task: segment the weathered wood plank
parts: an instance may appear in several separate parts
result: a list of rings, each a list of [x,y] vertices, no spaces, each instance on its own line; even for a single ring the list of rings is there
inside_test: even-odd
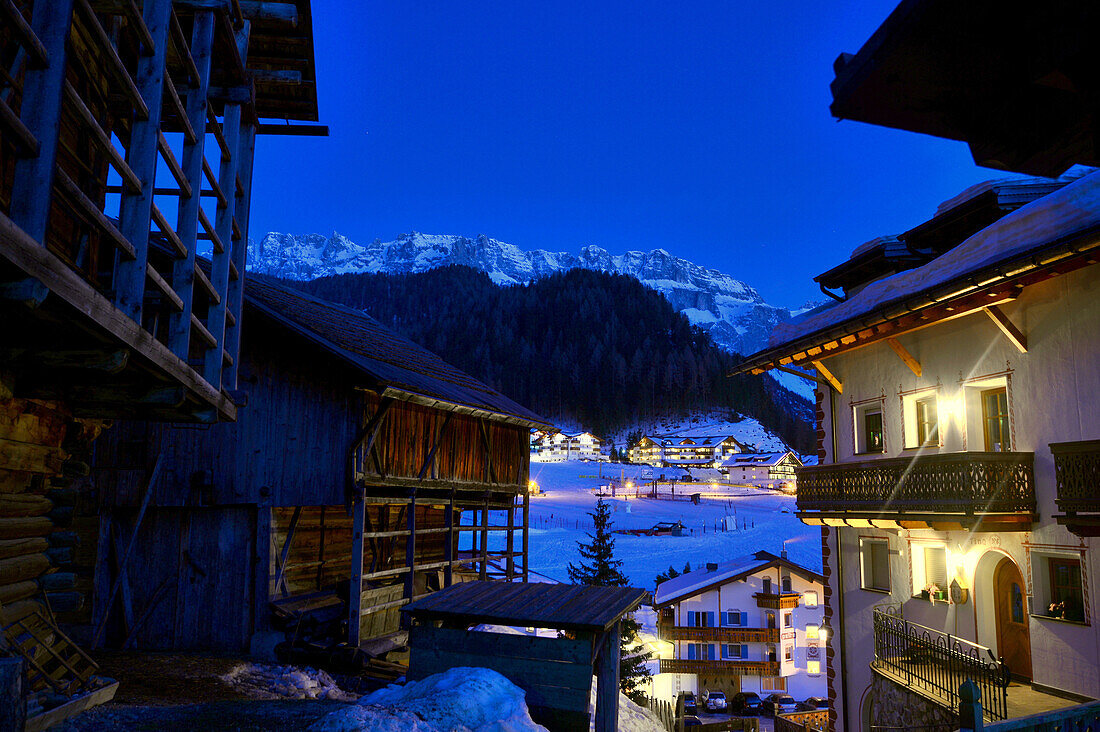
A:
[[[596,662],[597,692],[595,715],[595,732],[616,732],[618,728],[620,685],[620,623],[616,622],[598,641],[601,645],[600,652]]]
[[[354,648],[358,647],[361,639],[362,607],[361,609],[363,574],[363,539],[366,505],[360,496],[353,499],[352,511],[353,519],[353,545],[351,555],[348,622],[349,644]]]
[[[423,625],[415,625],[410,632],[410,644],[428,648],[458,653],[470,648],[491,649],[491,652],[510,657],[531,659],[536,661],[559,662],[584,665],[591,671],[593,644],[590,638],[571,639],[516,635],[450,628],[439,628]]]

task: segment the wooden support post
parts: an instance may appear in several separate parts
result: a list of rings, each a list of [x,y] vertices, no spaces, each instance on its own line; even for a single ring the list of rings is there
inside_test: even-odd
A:
[[[255,561],[256,565],[252,606],[253,634],[265,632],[271,629],[269,603],[273,596],[272,578],[275,571],[275,553],[272,549],[273,535],[272,525],[273,513],[271,506],[267,504],[259,504],[256,508],[256,516]]]
[[[191,196],[185,197],[181,194],[178,209],[176,232],[187,253],[186,257],[175,261],[172,270],[172,287],[183,302],[183,311],[170,313],[168,344],[173,353],[186,361],[188,353],[193,307],[194,272],[201,198],[205,135],[197,133],[195,143],[185,141],[182,156],[182,170],[191,188]],[[191,53],[198,71],[198,83],[187,92],[186,113],[188,121],[196,130],[204,128],[207,111],[207,96],[210,78],[214,33],[214,14],[210,10],[195,14],[191,45]]]
[[[839,393],[843,393],[843,383],[838,379],[825,367],[821,361],[817,360],[813,360],[812,363],[814,367],[825,380]]]
[[[126,162],[143,183],[141,192],[124,191],[121,197],[118,229],[130,243],[136,253],[133,260],[119,259],[116,267],[115,304],[134,321],[141,323],[146,277],[151,221],[157,165],[163,90],[172,0],[146,0],[143,9],[143,19],[154,41],[153,54],[139,57],[136,81],[140,95],[148,108],[148,118],[133,120]]]
[[[600,647],[596,663],[597,688],[595,718],[595,732],[613,732],[618,729],[618,719],[620,688],[620,621],[615,624],[598,639]]]
[[[922,366],[896,338],[887,338],[886,342],[917,377],[922,377]]]
[[[302,506],[295,506],[289,526],[286,538],[280,553],[275,588],[284,598],[289,594],[285,578],[286,565],[298,522],[301,514]]]
[[[229,281],[226,307],[235,319],[227,325],[225,337],[225,349],[233,360],[223,367],[222,382],[223,389],[232,390],[237,388],[240,336],[243,317],[243,298],[249,230],[249,219],[256,131],[256,125],[246,122],[241,131],[238,152],[238,175],[242,181],[243,190],[237,194],[235,216],[241,230],[241,240],[231,247],[231,261],[237,273],[237,278]]]
[[[1011,321],[997,305],[991,305],[991,306],[981,308],[990,318],[1013,345],[1022,353],[1027,353],[1027,341],[1026,337]]]
[[[516,504],[514,496],[512,502],[507,511],[506,559],[506,581],[513,581],[515,572],[514,549],[514,531]]]
[[[828,386],[830,383],[823,379],[799,370],[780,365],[774,365],[776,370],[786,373],[823,385]]]
[[[203,374],[205,380],[220,389],[224,363],[223,350],[225,345],[227,301],[230,267],[234,248],[239,246],[244,247],[247,241],[233,241],[233,224],[237,198],[235,194],[239,160],[239,146],[242,129],[240,104],[226,102],[224,106],[222,126],[230,156],[222,159],[219,168],[218,183],[226,198],[224,204],[217,209],[215,220],[215,231],[225,247],[221,253],[213,252],[211,263],[211,281],[221,301],[209,309],[207,327],[215,339],[216,345],[205,353]],[[245,23],[243,28],[236,34],[243,61],[246,55],[249,24]]]
[[[529,491],[525,491],[523,497],[522,536],[523,579],[524,583],[529,581],[529,524],[530,502]]]
[[[353,648],[358,648],[360,641],[360,629],[362,618],[362,605],[364,529],[366,506],[362,492],[353,499],[352,516],[352,542],[348,610],[348,643]]]
[[[48,65],[28,64],[24,79],[20,118],[23,125],[38,142],[38,156],[17,159],[10,205],[11,219],[40,244],[45,244],[48,216],[52,199],[53,180],[59,136],[66,63],[66,47],[70,29],[73,0],[35,0],[33,8],[33,30],[48,58]]]
[[[416,534],[416,489],[410,489],[409,494],[410,501],[407,510],[407,522],[405,566],[409,568],[405,578],[404,598],[411,601],[415,594]]]
[[[479,580],[487,580],[488,551],[487,547],[488,541],[488,528],[489,521],[488,510],[489,494],[486,492],[483,506],[480,513],[481,517],[480,528],[480,557]]]
[[[446,506],[445,525],[447,531],[445,539],[446,543],[444,549],[444,558],[447,563],[444,568],[444,586],[449,587],[453,582],[454,542],[455,537],[454,524],[454,489],[452,489],[450,497]]]

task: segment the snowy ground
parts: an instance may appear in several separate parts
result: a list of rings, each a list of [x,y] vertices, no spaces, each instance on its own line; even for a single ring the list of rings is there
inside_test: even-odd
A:
[[[702,499],[700,506],[683,499],[678,501],[626,498],[612,499],[614,529],[646,529],[661,521],[681,521],[694,533],[683,537],[616,535],[615,554],[633,585],[652,590],[655,576],[673,566],[680,571],[688,561],[695,568],[749,554],[762,549],[778,554],[785,547],[791,560],[819,572],[822,564],[819,530],[803,525],[794,515],[794,497],[750,487],[735,489],[735,495],[725,499]],[[567,565],[578,561],[577,540],[587,541],[586,531],[591,531],[590,513],[597,500],[593,491],[611,476],[640,483],[643,466],[569,462],[531,464],[531,478],[537,482],[543,494],[531,498],[530,563],[533,570],[559,581],[568,582]],[[736,516],[738,526],[746,526],[744,530],[714,532],[714,526],[728,516]],[[491,537],[503,542],[505,537]]]

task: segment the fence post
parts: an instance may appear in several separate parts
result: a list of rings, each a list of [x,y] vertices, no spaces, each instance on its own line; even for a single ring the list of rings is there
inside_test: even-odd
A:
[[[959,706],[960,729],[976,732],[982,732],[984,720],[981,701],[981,693],[979,688],[972,680],[968,679],[959,686],[960,701]]]

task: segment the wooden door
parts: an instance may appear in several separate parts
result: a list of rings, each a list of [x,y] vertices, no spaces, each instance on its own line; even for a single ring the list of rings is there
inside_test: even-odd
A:
[[[1024,585],[1020,571],[1011,559],[1003,558],[997,566],[993,575],[998,646],[999,653],[1013,675],[1028,679],[1032,678],[1032,669],[1028,618]]]

